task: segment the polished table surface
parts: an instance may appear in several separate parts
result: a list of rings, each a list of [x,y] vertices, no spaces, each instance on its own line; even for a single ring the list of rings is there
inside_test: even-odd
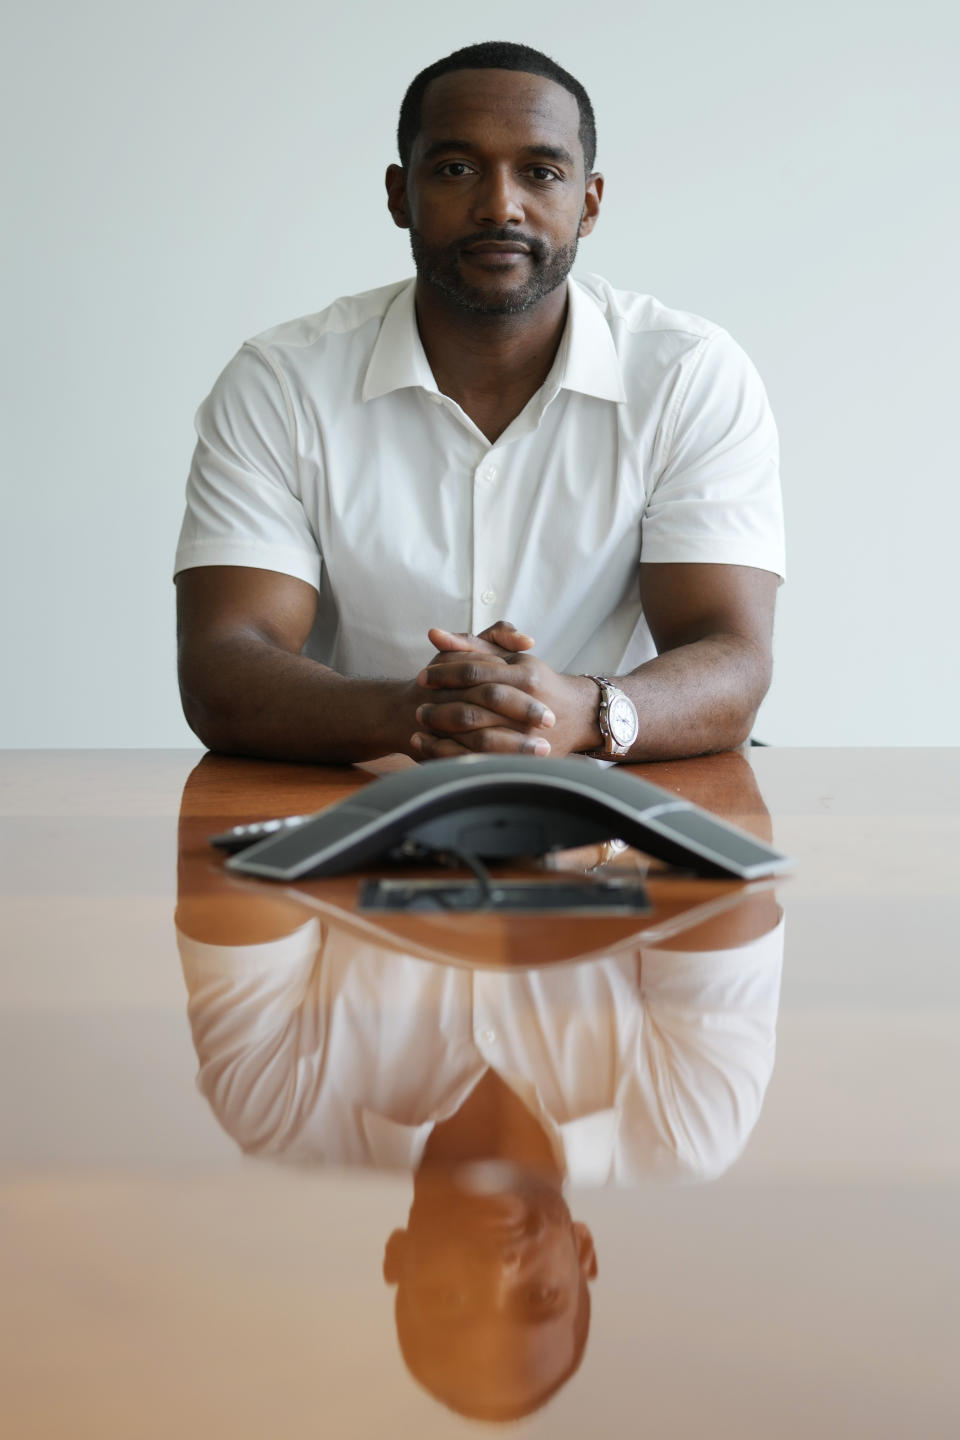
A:
[[[516,1415],[515,1432],[539,1436],[954,1437],[960,1433],[960,882],[960,750],[758,750],[636,770],[775,843],[798,862],[791,878],[747,887],[667,873],[628,851],[610,863],[646,872],[654,910],[644,917],[377,916],[358,910],[356,877],[286,887],[229,877],[206,836],[236,821],[318,809],[402,761],[336,769],[275,765],[174,751],[8,752],[0,756],[3,963],[0,972],[0,1404],[5,1437],[456,1437]],[[561,862],[581,874],[603,857],[580,851]],[[548,1284],[537,1246],[557,1246]]]

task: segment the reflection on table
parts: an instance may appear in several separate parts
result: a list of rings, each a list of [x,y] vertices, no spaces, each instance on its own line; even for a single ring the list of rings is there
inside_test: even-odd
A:
[[[196,882],[183,855],[177,931],[201,1089],[221,1125],[247,1154],[298,1166],[334,1165],[410,1171],[414,1195],[406,1225],[386,1238],[382,1273],[395,1292],[397,1335],[408,1369],[430,1392],[458,1413],[494,1420],[520,1416],[540,1407],[579,1366],[590,1326],[589,1281],[598,1273],[594,1238],[568,1210],[564,1187],[705,1181],[724,1173],[742,1151],[758,1117],[773,1067],[783,945],[783,918],[769,889],[677,887],[652,875],[653,915],[606,928],[597,919],[580,928],[589,959],[572,954],[569,926],[561,944],[534,946],[528,963],[486,966],[476,955],[476,921],[450,916],[399,943],[394,919],[360,915],[341,887],[320,884],[298,891],[220,876],[221,889]],[[588,868],[597,856],[579,852],[560,862]],[[619,866],[644,863],[630,854],[616,857]]]

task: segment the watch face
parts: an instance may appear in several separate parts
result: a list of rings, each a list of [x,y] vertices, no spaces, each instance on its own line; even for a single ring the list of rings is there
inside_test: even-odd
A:
[[[621,694],[615,697],[609,707],[608,714],[608,724],[611,735],[616,744],[629,747],[636,738],[638,731],[638,723],[635,709],[632,703],[626,696]]]

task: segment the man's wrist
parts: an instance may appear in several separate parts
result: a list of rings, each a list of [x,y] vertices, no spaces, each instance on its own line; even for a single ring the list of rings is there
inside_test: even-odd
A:
[[[603,737],[599,724],[599,705],[600,697],[597,685],[590,677],[583,675],[566,677],[574,688],[571,710],[575,732],[575,739],[570,748],[573,753],[587,753],[599,750],[603,745]]]
[[[415,709],[421,697],[417,687],[408,681],[379,680],[356,680],[357,727],[358,739],[364,749],[368,748],[374,757],[394,753],[411,754],[410,739],[416,728]]]

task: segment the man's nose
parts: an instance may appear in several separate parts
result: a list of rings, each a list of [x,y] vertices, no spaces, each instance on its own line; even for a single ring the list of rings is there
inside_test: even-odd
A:
[[[523,223],[524,211],[522,198],[516,178],[508,167],[497,167],[489,170],[474,190],[472,210],[474,220],[480,224],[493,224],[498,226]]]
[[[509,1309],[520,1269],[522,1258],[521,1249],[502,1250],[493,1277],[493,1286],[497,1307],[502,1310]]]

